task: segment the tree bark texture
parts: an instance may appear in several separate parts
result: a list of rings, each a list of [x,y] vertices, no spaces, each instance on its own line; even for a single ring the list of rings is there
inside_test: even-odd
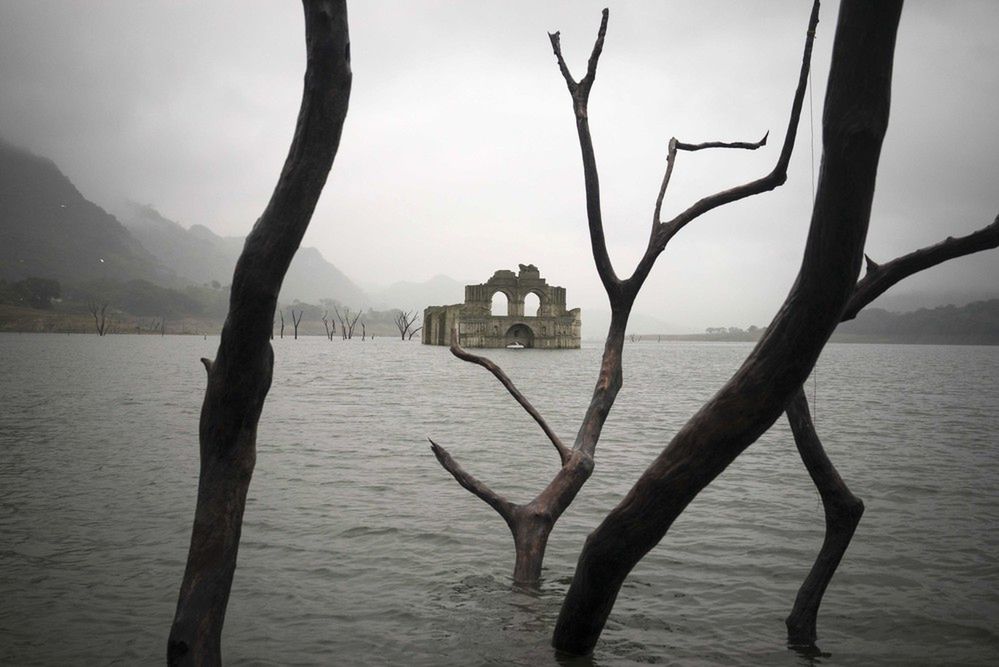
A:
[[[553,646],[569,654],[586,654],[593,650],[623,582],[635,564],[664,537],[672,523],[695,496],[776,421],[791,396],[803,383],[840,318],[853,289],[860,267],[871,208],[881,145],[888,123],[893,54],[901,1],[870,3],[863,0],[844,0],[840,7],[823,119],[823,155],[815,203],[801,270],[785,302],[753,352],[720,391],[693,416],[586,541],[554,631]]]
[[[246,495],[254,467],[257,424],[272,377],[273,354],[269,339],[281,283],[310,220],[336,154],[347,109],[351,82],[349,43],[346,8],[344,0],[304,0],[307,63],[303,96],[293,141],[276,187],[264,212],[248,236],[234,272],[229,308],[215,361],[202,360],[209,375],[200,421],[200,473],[196,508],[188,559],[168,643],[169,665],[216,665],[221,663],[221,632],[235,568]]]
[[[825,516],[825,537],[815,562],[798,592],[791,612],[786,621],[789,643],[793,645],[813,645],[817,637],[817,615],[824,593],[847,549],[864,510],[863,502],[853,495],[826,454],[814,427],[803,388],[798,388],[785,408],[799,454],[821,497]],[[950,237],[940,243],[915,251],[884,264],[879,264],[868,258],[866,275],[858,282],[842,316],[841,321],[853,319],[861,310],[894,285],[910,275],[950,260],[999,246],[999,215],[991,224],[969,235],[958,238]]]

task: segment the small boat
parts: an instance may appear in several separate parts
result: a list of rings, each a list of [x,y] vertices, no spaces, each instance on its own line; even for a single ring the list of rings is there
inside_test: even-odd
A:
[[[519,342],[515,341],[516,342],[511,343],[506,346],[506,349],[524,349],[525,347],[524,345]]]

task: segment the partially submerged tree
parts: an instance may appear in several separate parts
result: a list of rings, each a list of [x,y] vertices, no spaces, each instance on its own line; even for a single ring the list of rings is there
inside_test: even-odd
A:
[[[538,584],[548,538],[554,525],[592,473],[595,450],[604,424],[623,382],[622,357],[626,329],[633,303],[657,259],[672,238],[690,222],[717,207],[774,189],[785,182],[806,88],[818,11],[817,1],[812,10],[807,29],[803,55],[783,144],[774,168],[762,177],[701,199],[668,221],[661,221],[661,209],[679,151],[694,152],[713,148],[755,150],[765,145],[769,133],[757,142],[724,142],[686,143],[673,138],[669,141],[665,171],[654,208],[650,238],[645,252],[630,278],[618,278],[609,256],[604,237],[597,168],[589,127],[587,106],[606,32],[609,11],[605,9],[584,78],[576,82],[562,57],[559,33],[549,34],[550,42],[571,97],[583,162],[587,215],[594,262],[611,305],[611,320],[596,386],[572,447],[566,446],[499,367],[486,358],[470,354],[460,348],[457,335],[452,335],[451,352],[462,359],[482,366],[491,371],[540,426],[554,446],[560,458],[561,467],[549,484],[535,498],[524,504],[515,503],[498,494],[465,471],[444,448],[431,441],[432,450],[440,463],[464,487],[487,503],[501,515],[513,534],[515,550],[514,582],[532,587]]]
[[[109,321],[107,317],[107,309],[109,305],[107,302],[99,302],[92,300],[88,302],[88,310],[93,317],[95,322],[95,329],[99,336],[104,336],[108,331]]]
[[[300,310],[296,316],[295,310],[291,308],[291,314],[293,322],[294,332],[294,339],[297,340],[298,338],[298,329],[304,314],[304,310]]]
[[[334,310],[341,325],[341,334],[343,339],[346,340],[352,339],[354,329],[361,314],[360,309],[351,319],[351,312],[349,307],[345,308],[345,314],[342,315],[337,307],[335,305]]]
[[[332,341],[334,336],[336,332],[336,326],[335,322],[331,322],[328,318],[328,310],[324,312],[322,318],[322,322],[323,322],[328,340]],[[330,326],[332,323],[332,327]]]
[[[754,350],[731,379],[681,429],[620,502],[586,540],[554,631],[553,646],[566,653],[583,654],[592,651],[628,573],[661,539],[693,498],[774,423],[810,372],[824,344],[836,326],[852,294],[862,258],[883,137],[887,128],[895,38],[901,7],[900,0],[871,3],[864,0],[842,0],[835,37],[823,118],[823,155],[808,238],[799,274],[784,304]]]
[[[822,499],[825,518],[825,538],[811,570],[799,589],[791,612],[786,620],[789,643],[796,645],[813,645],[817,637],[816,626],[818,610],[825,591],[850,543],[864,510],[864,503],[852,493],[826,454],[814,426],[803,387],[799,387],[793,394],[785,410],[799,454]],[[857,283],[840,320],[848,321],[891,287],[911,275],[949,260],[999,246],[999,215],[992,224],[964,237],[947,239],[937,244],[913,252],[880,265],[868,258],[866,275]]]
[[[209,376],[200,422],[200,470],[197,502],[188,559],[168,643],[168,662],[173,665],[216,665],[221,663],[220,637],[235,566],[246,496],[254,466],[257,423],[271,382],[274,357],[269,338],[282,281],[307,227],[337,151],[348,104],[351,80],[350,51],[345,0],[303,0],[307,59],[303,97],[292,144],[270,202],[248,236],[235,269],[227,314],[215,360],[201,359]]]
[[[414,328],[418,320],[419,315],[419,311],[400,311],[394,320],[400,334],[402,340],[406,340],[407,336],[411,339],[414,334],[423,327]]]

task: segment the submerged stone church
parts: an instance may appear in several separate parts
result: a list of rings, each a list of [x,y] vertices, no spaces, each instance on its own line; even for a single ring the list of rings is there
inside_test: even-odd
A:
[[[485,283],[465,286],[465,303],[459,304],[427,307],[424,313],[422,343],[432,345],[451,345],[451,329],[457,325],[460,345],[466,348],[493,348],[516,347],[551,349],[580,348],[580,309],[566,310],[565,288],[548,285],[536,266],[520,264],[518,274],[508,270],[499,270]],[[502,292],[506,297],[508,306],[507,315],[493,315],[491,311],[493,295]],[[530,294],[536,294],[540,304],[536,313],[524,313],[524,300]]]

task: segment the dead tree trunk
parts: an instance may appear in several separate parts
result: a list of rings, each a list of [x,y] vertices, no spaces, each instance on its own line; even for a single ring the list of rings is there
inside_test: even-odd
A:
[[[283,339],[284,332],[285,326],[285,321],[283,315],[283,311],[279,310],[280,322],[281,322],[280,333],[280,338]]]
[[[341,336],[343,340],[347,340],[347,328],[344,322],[343,316],[339,313],[338,307],[334,306],[334,310],[337,317],[341,325]]]
[[[799,589],[791,612],[786,620],[789,645],[813,645],[817,637],[816,627],[818,611],[825,591],[850,543],[864,510],[863,502],[853,495],[826,454],[814,427],[803,388],[799,387],[785,408],[799,454],[822,499],[825,517],[825,537],[816,561]],[[851,320],[863,309],[892,286],[910,275],[952,259],[999,246],[999,215],[992,224],[965,237],[953,238],[898,258],[885,264],[877,264],[868,257],[866,276],[858,282],[841,321]]]
[[[902,2],[898,1],[871,3],[861,0],[842,1],[833,49],[823,120],[823,155],[810,229],[800,272],[783,306],[750,356],[722,389],[691,418],[633,486],[624,499],[587,538],[554,631],[553,646],[570,654],[589,654],[598,639],[620,589],[631,569],[658,543],[692,499],[776,421],[792,395],[805,380],[842,313],[853,290],[861,262],[870,213],[882,140],[887,129],[895,36]]]
[[[103,337],[108,332],[108,321],[106,313],[109,304],[106,301],[99,304],[95,301],[90,301],[88,304],[88,309],[94,319],[96,332],[98,333],[99,337]]]
[[[349,311],[347,308],[348,328],[348,339],[352,339],[353,333],[356,325],[361,314],[359,310],[351,321]]]
[[[221,663],[220,637],[235,566],[246,496],[254,466],[257,424],[272,378],[273,354],[268,337],[282,281],[307,227],[337,151],[348,102],[351,78],[346,6],[344,0],[304,0],[307,64],[302,102],[290,151],[268,206],[248,236],[234,272],[229,308],[215,361],[202,360],[209,376],[200,422],[200,472],[197,501],[189,554],[168,644],[169,665],[216,665]]]
[[[408,335],[408,340],[411,340],[413,336],[417,333],[422,330],[423,326],[420,326],[410,331]]]
[[[324,325],[327,339],[332,342],[335,332],[335,322],[330,322],[328,318],[328,310],[326,310],[322,318],[322,321]],[[330,324],[332,324],[332,328],[331,330]]]
[[[366,333],[365,324],[362,320],[361,324],[362,330],[362,342],[367,340],[366,339]]]
[[[626,327],[634,301],[657,259],[672,238],[688,223],[719,206],[772,190],[784,183],[805,93],[817,14],[817,2],[809,21],[801,67],[782,148],[773,170],[763,177],[701,199],[669,221],[661,221],[661,208],[679,150],[693,152],[713,148],[756,150],[766,145],[768,133],[758,142],[711,142],[691,144],[672,138],[669,143],[665,171],[654,209],[649,244],[631,277],[622,280],[615,272],[604,241],[598,173],[588,122],[588,99],[606,34],[608,13],[605,9],[585,75],[578,83],[573,79],[561,53],[559,32],[549,35],[558,65],[570,93],[582,155],[588,223],[594,262],[611,304],[611,320],[596,386],[572,448],[566,447],[539,414],[493,362],[466,352],[459,347],[457,332],[452,333],[452,353],[464,360],[479,364],[491,371],[542,428],[560,454],[561,468],[545,489],[529,503],[517,505],[500,496],[464,471],[445,450],[431,441],[434,453],[443,467],[463,486],[493,507],[504,519],[513,533],[516,552],[514,582],[526,586],[538,585],[548,537],[553,526],[591,474],[595,449],[605,422],[623,382],[622,359]]]
[[[304,314],[304,310],[300,310],[297,316],[297,318],[294,309],[291,309],[291,315],[293,320],[294,334],[294,340],[297,340],[298,336],[298,329],[302,318]]]

